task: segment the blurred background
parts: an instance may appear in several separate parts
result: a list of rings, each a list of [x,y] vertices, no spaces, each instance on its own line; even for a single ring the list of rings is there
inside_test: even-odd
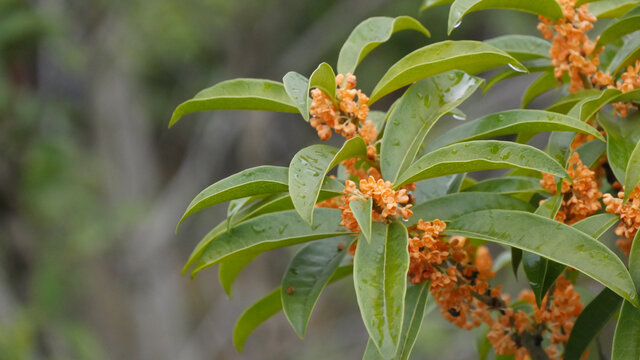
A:
[[[225,216],[226,205],[216,206],[189,219],[176,235],[173,228],[189,201],[204,187],[243,168],[265,164],[286,165],[300,147],[319,142],[313,129],[297,115],[254,112],[213,112],[190,115],[169,131],[166,126],[174,108],[203,88],[223,80],[242,76],[280,80],[289,69],[308,75],[323,60],[335,65],[340,46],[354,26],[369,16],[416,16],[432,33],[431,40],[411,32],[401,32],[369,55],[358,69],[358,87],[369,93],[386,67],[414,49],[446,38],[447,6],[419,14],[420,0],[334,0],[316,1],[282,0],[245,1],[237,0],[0,0],[0,359],[361,359],[367,337],[358,312],[352,284],[346,280],[327,289],[314,310],[306,340],[298,339],[281,313],[268,321],[249,337],[243,354],[236,353],[231,340],[233,324],[244,309],[277,286],[293,248],[263,255],[240,274],[230,301],[217,281],[217,269],[208,269],[193,280],[179,273],[196,241]],[[475,359],[474,333],[459,331],[445,322],[436,310],[427,316],[413,358]],[[536,16],[504,11],[487,11],[469,15],[450,38],[482,40],[508,33],[536,34]],[[509,80],[483,97],[480,92],[460,107],[471,118],[502,109],[519,107],[522,91],[533,79],[530,75]],[[375,105],[380,110],[391,104],[393,95]],[[515,296],[523,285],[506,284]],[[444,124],[458,121],[445,117]]]

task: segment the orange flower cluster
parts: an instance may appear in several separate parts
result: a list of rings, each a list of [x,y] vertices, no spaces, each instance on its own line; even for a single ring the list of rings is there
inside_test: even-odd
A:
[[[556,79],[561,80],[565,72],[569,74],[570,80],[569,92],[574,93],[585,88],[585,82],[591,83],[590,78],[596,74],[599,61],[598,54],[603,50],[595,51],[595,43],[589,39],[585,33],[593,28],[593,23],[598,19],[589,13],[587,4],[575,7],[576,0],[557,0],[563,10],[563,18],[554,23],[550,20],[541,16],[538,28],[546,39],[552,39],[550,54],[555,70]]]
[[[517,359],[529,359],[529,350],[526,346],[528,342],[534,340],[532,334],[542,337],[548,335],[551,343],[545,350],[549,359],[561,359],[559,346],[567,343],[576,319],[583,310],[583,305],[580,301],[580,295],[576,293],[572,284],[561,275],[556,282],[553,291],[547,294],[543,299],[539,308],[536,303],[534,293],[530,290],[525,290],[520,294],[519,299],[530,303],[533,309],[532,317],[520,309],[516,312],[508,307],[497,320],[490,324],[491,328],[488,337],[495,349],[497,354],[515,354]]]
[[[317,131],[320,139],[324,141],[332,137],[332,129],[346,138],[350,139],[357,135],[361,135],[367,144],[374,143],[377,137],[377,132],[371,121],[367,119],[369,108],[367,104],[369,99],[366,95],[359,90],[355,90],[356,82],[356,77],[351,74],[344,75],[340,74],[336,76],[336,81],[338,88],[336,95],[336,103],[328,96],[324,92],[317,88],[311,89],[312,102],[310,112],[311,116],[310,123]]]
[[[635,66],[631,65],[627,66],[627,71],[621,75],[621,80],[616,83],[616,87],[624,93],[637,89],[640,89],[640,60],[636,60]],[[622,102],[613,103],[613,105],[617,114],[622,117],[627,117],[629,109],[638,108],[630,102],[626,103]]]
[[[350,208],[349,203],[355,200],[372,198],[373,202],[372,217],[375,221],[383,222],[394,217],[401,216],[405,219],[409,219],[413,214],[411,210],[410,197],[407,193],[407,189],[401,189],[397,191],[392,189],[393,183],[380,179],[376,180],[372,175],[369,178],[360,180],[358,189],[353,181],[347,180],[343,192],[345,196],[344,203],[340,206],[342,218],[341,224],[351,231],[358,232],[360,229],[354,216]]]
[[[640,227],[640,184],[632,192],[627,203],[625,205],[622,200],[624,193],[623,191],[618,193],[618,198],[614,198],[611,194],[605,194],[603,199],[607,213],[618,214],[620,217],[621,221],[615,230],[616,234],[621,237],[615,244],[628,256],[630,252],[633,240]]]
[[[561,192],[564,196],[561,207],[556,215],[555,219],[560,222],[571,224],[582,220],[598,211],[601,207],[599,200],[603,196],[599,190],[595,171],[590,169],[582,163],[578,153],[574,152],[569,159],[569,166],[567,171],[573,182],[572,184],[564,178],[561,187]],[[545,172],[541,181],[541,185],[553,194],[556,194],[556,185],[554,176]]]

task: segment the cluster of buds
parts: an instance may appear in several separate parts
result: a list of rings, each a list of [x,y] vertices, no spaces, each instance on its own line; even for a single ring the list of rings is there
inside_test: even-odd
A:
[[[640,60],[636,60],[635,66],[631,65],[628,66],[626,71],[621,75],[620,80],[616,82],[616,87],[624,93],[637,89],[640,89]],[[613,104],[617,114],[622,117],[626,117],[629,109],[638,108],[630,102],[617,102]],[[609,85],[611,88],[612,86],[610,83]]]
[[[596,172],[590,169],[582,163],[578,153],[574,152],[569,159],[569,165],[567,171],[573,182],[573,184],[564,178],[561,185],[561,192],[564,196],[561,207],[556,215],[555,219],[560,222],[571,224],[584,219],[600,210],[602,206],[599,201],[603,196],[598,187],[598,183],[596,179]],[[556,194],[557,190],[554,176],[545,172],[540,183],[546,189],[553,194]]]
[[[541,22],[537,27],[546,39],[552,39],[550,54],[555,71],[556,79],[561,80],[566,72],[570,78],[569,93],[575,93],[584,88],[586,83],[590,84],[592,76],[605,76],[601,74],[596,75],[599,62],[598,54],[603,50],[596,51],[594,42],[589,39],[585,33],[593,28],[593,23],[598,19],[589,13],[587,4],[575,8],[575,0],[557,0],[562,9],[563,17],[554,23],[546,18],[540,17]]]
[[[343,204],[340,207],[342,214],[342,220],[341,224],[351,231],[359,232],[360,228],[350,208],[349,203],[359,199],[366,199],[371,198],[373,203],[372,213],[372,217],[375,221],[384,222],[399,216],[405,219],[409,219],[412,215],[411,207],[413,202],[412,196],[407,193],[407,189],[393,190],[391,182],[380,179],[377,180],[371,176],[369,178],[360,180],[358,189],[355,182],[347,180],[343,192],[345,196]]]
[[[634,188],[627,203],[623,203],[624,191],[618,192],[618,198],[614,198],[611,194],[605,194],[603,200],[606,207],[606,212],[614,214],[618,214],[621,220],[614,232],[621,237],[616,243],[619,248],[628,256],[630,252],[633,240],[637,233],[640,226],[640,184]]]

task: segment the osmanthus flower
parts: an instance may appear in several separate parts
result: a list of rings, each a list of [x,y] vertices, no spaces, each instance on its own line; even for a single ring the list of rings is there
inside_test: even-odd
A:
[[[614,214],[618,214],[621,220],[615,230],[616,235],[622,237],[617,240],[616,245],[628,256],[630,252],[633,240],[640,227],[640,184],[632,192],[627,203],[623,203],[624,190],[618,193],[618,198],[614,198],[611,194],[604,194],[603,201],[606,207],[606,212]]]
[[[621,75],[620,80],[616,82],[616,87],[624,93],[635,90],[636,89],[640,89],[640,60],[636,60],[635,66],[631,65],[628,66],[626,71]],[[637,108],[637,106],[630,102],[626,103],[622,102],[613,103],[613,105],[617,114],[622,117],[627,117],[629,109]]]
[[[354,232],[359,232],[360,228],[350,208],[349,203],[359,199],[366,199],[371,198],[373,202],[372,219],[379,222],[384,222],[393,218],[400,217],[404,219],[409,219],[413,213],[411,210],[412,204],[409,203],[410,198],[407,193],[407,189],[393,190],[391,182],[380,179],[375,179],[372,175],[367,179],[361,179],[358,188],[355,182],[347,179],[343,192],[345,197],[343,203],[340,207],[342,216],[342,220],[341,225]]]
[[[556,215],[555,219],[560,222],[572,224],[586,218],[601,209],[600,199],[602,198],[602,194],[598,188],[598,183],[596,179],[596,172],[590,169],[582,163],[578,153],[574,152],[569,159],[569,165],[567,171],[573,182],[563,179],[561,187],[561,192],[564,196],[561,207]],[[544,173],[541,181],[541,185],[554,195],[557,191],[554,175]]]

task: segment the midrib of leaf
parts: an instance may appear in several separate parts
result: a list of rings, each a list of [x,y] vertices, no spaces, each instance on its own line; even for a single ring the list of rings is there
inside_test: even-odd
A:
[[[417,310],[420,303],[420,300],[424,291],[428,288],[424,285],[417,297],[417,300],[415,304],[413,309],[412,314],[415,314]],[[403,343],[402,344],[401,348],[399,345],[397,350],[401,352],[398,355],[403,355],[404,353],[405,347],[410,337],[406,336]],[[407,333],[410,331],[415,319],[415,316],[412,316],[409,324],[407,328]],[[403,320],[404,322],[404,317]]]

